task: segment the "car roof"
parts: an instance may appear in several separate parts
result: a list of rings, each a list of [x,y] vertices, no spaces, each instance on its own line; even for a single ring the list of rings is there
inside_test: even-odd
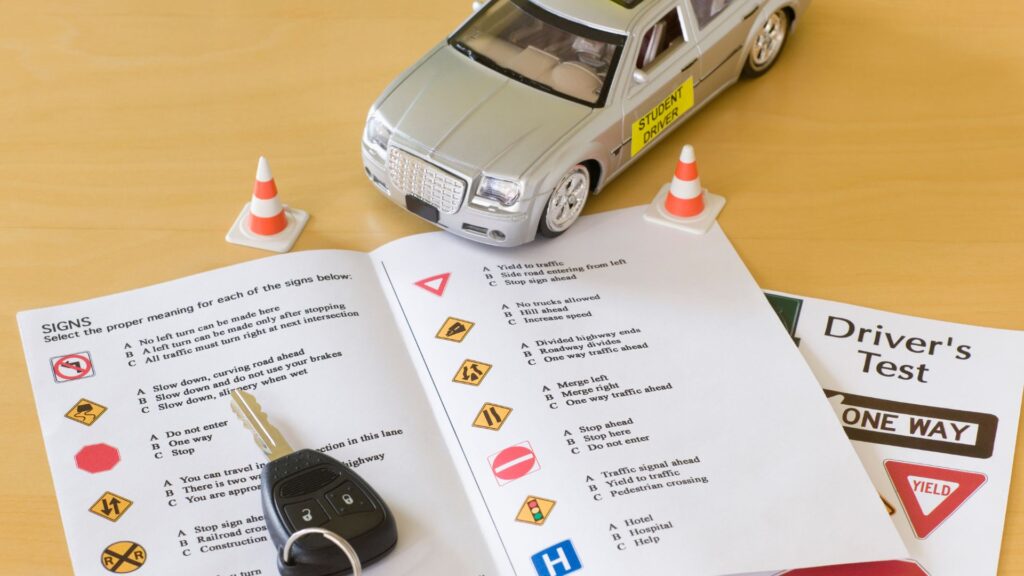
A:
[[[631,23],[653,5],[663,4],[665,0],[529,0],[533,3],[553,13],[563,17],[586,25],[624,34],[629,32],[631,28]]]

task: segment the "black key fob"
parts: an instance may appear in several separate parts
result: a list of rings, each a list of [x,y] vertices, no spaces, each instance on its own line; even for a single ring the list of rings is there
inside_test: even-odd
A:
[[[269,462],[261,473],[263,510],[270,537],[278,549],[278,568],[282,576],[339,576],[351,573],[352,567],[347,557],[340,548],[319,534],[309,534],[295,542],[291,549],[290,563],[284,563],[281,552],[288,538],[300,529],[316,527],[332,531],[348,541],[356,551],[363,567],[373,563],[388,554],[396,546],[398,534],[394,517],[381,497],[353,470],[327,455],[308,449],[303,449]]]

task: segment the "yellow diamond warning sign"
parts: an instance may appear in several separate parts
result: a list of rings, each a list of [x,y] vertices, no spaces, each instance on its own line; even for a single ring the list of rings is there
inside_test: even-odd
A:
[[[453,317],[449,317],[442,326],[436,335],[437,338],[454,342],[462,342],[474,325],[475,323]]]
[[[458,371],[453,378],[453,382],[470,385],[477,386],[481,384],[484,378],[492,367],[492,365],[474,360],[468,359],[463,362]]]
[[[95,402],[82,398],[65,414],[65,417],[90,427],[108,408]]]
[[[120,519],[131,506],[134,502],[110,492],[106,492],[88,509],[92,512],[111,521],[115,522]]]
[[[129,541],[119,541],[108,546],[101,555],[101,565],[109,572],[121,574],[134,572],[140,568],[145,564],[147,557],[145,549],[137,543]]]
[[[555,501],[541,498],[533,496],[529,496],[523,504],[516,517],[516,521],[537,525],[542,525],[547,519],[556,503]]]
[[[473,423],[473,427],[483,428],[496,431],[502,427],[512,410],[511,408],[490,403],[485,403],[479,412]]]
[[[693,77],[690,77],[671,93],[633,123],[631,133],[632,140],[631,147],[631,156],[635,156],[645,147],[665,131],[688,110],[694,106],[694,84]]]

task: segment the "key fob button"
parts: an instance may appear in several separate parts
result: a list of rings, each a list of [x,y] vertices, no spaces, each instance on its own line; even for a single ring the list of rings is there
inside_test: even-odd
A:
[[[346,482],[336,489],[326,494],[326,498],[330,503],[339,515],[344,515],[363,512],[371,512],[375,509],[373,505],[362,491],[351,482]]]
[[[284,508],[285,514],[295,531],[306,528],[322,526],[328,522],[329,517],[320,504],[315,500],[306,500],[300,502],[287,505]]]

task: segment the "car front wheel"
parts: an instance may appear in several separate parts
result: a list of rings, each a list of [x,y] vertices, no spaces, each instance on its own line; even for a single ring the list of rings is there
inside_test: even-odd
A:
[[[562,177],[550,196],[540,221],[539,232],[544,237],[553,238],[558,236],[570,227],[578,218],[587,200],[590,190],[590,174],[586,167],[581,164],[577,164]]]
[[[787,39],[790,26],[790,19],[787,11],[780,9],[771,14],[757,32],[748,55],[743,71],[743,76],[749,78],[761,76],[769,70],[777,60],[782,51]]]

